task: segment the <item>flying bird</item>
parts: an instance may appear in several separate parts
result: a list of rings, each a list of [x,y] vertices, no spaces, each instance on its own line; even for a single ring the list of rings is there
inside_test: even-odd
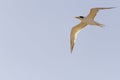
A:
[[[72,53],[76,40],[78,33],[84,28],[88,25],[93,25],[101,27],[105,26],[104,25],[99,23],[94,20],[94,19],[98,12],[100,10],[111,9],[116,7],[109,7],[105,8],[92,8],[89,13],[86,17],[82,16],[74,17],[80,20],[82,22],[72,28],[71,30],[70,39],[70,47],[71,53]]]

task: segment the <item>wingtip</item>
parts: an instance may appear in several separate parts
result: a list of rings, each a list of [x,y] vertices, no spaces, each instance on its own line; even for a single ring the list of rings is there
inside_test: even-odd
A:
[[[108,7],[111,9],[115,8],[117,7]]]
[[[70,52],[72,55],[72,51],[73,51],[71,48]]]
[[[102,9],[109,9],[118,8],[116,7],[97,7],[95,8]],[[93,7],[92,9],[94,9]]]

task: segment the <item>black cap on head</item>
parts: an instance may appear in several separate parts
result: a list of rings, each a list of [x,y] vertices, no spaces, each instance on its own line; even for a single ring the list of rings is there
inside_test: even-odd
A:
[[[84,18],[84,16],[79,16],[80,18]]]

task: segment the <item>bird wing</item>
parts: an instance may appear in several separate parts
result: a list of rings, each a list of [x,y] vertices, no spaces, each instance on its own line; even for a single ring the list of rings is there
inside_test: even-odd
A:
[[[88,23],[82,22],[81,23],[72,28],[70,36],[70,43],[71,53],[72,53],[74,45],[76,41],[77,35],[81,30],[83,28],[88,25],[86,24]]]
[[[109,7],[107,8],[92,8],[90,11],[90,12],[87,17],[89,18],[93,18],[94,19],[97,14],[99,10],[109,9],[116,8],[114,7]]]

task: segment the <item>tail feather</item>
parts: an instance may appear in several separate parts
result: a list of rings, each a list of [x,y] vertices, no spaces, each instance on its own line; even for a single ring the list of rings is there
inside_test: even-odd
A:
[[[104,24],[101,24],[96,22],[96,25],[100,27],[104,27]]]
[[[104,27],[104,24],[97,24],[99,25],[97,26]]]

